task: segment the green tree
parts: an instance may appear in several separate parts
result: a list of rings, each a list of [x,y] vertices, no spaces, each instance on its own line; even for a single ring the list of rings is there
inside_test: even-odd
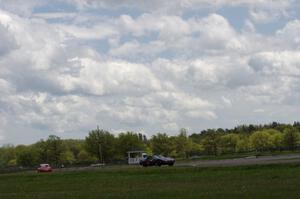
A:
[[[288,147],[290,151],[291,150],[295,150],[297,145],[298,145],[299,141],[299,133],[297,129],[293,127],[287,127],[289,128],[285,128],[283,133],[284,133],[283,137],[283,141],[284,145]]]
[[[283,145],[283,133],[282,133],[279,131],[275,129],[268,129],[264,131],[267,132],[271,137],[270,136],[272,148],[273,147],[277,149],[280,149]],[[272,124],[276,127],[277,122]]]
[[[83,149],[79,152],[78,157],[78,163],[87,163],[94,162],[96,159],[87,152],[87,151]]]
[[[128,133],[123,133],[119,134],[117,144],[118,144],[118,148],[119,154],[121,157],[126,157],[128,151],[133,150],[144,150],[146,149],[146,145],[144,143],[141,134],[140,136],[137,134],[133,132],[126,132]]]
[[[261,130],[263,131],[257,131],[252,134],[249,139],[250,139],[250,143],[253,148],[258,151],[262,151],[268,149],[270,149],[272,147],[272,143],[271,136],[267,131]]]
[[[179,135],[174,137],[173,142],[174,140],[174,144],[173,144],[175,148],[177,156],[183,158],[188,158],[192,150],[193,145],[192,141],[187,135],[187,130],[183,128],[182,130],[181,128]]]
[[[203,139],[202,138],[202,143],[204,150],[207,154],[217,155],[218,154],[219,142],[220,138],[220,134],[215,131],[216,130],[209,129],[207,132],[207,133]]]
[[[65,150],[61,155],[61,161],[63,164],[72,165],[75,161],[76,160],[72,151],[68,150]]]
[[[66,139],[68,140],[63,140],[64,147],[66,151],[68,151],[72,152],[73,156],[77,161],[78,157],[78,156],[80,152],[84,147],[84,142],[85,144],[84,140]]]
[[[194,133],[189,136],[189,137],[192,141],[194,143],[201,144],[202,142],[202,140],[204,137],[201,133],[197,134],[199,133]]]
[[[0,167],[12,166],[14,165],[10,164],[16,161],[16,157],[15,148],[13,145],[3,145],[5,146],[1,147],[0,154]]]
[[[65,150],[64,147],[62,140],[61,141],[60,137],[54,135],[50,135],[46,141],[44,147],[47,149],[45,149],[48,162],[52,164],[52,165],[59,166],[62,162],[62,154],[64,151]]]
[[[85,147],[86,151],[97,158],[99,162],[110,161],[114,158],[115,150],[115,137],[107,131],[98,129],[89,132],[89,134],[85,139]]]
[[[203,154],[204,150],[203,146],[200,144],[196,143],[192,141],[191,140],[191,145],[192,143],[191,148],[190,155],[199,155]]]
[[[168,156],[171,154],[174,149],[174,147],[170,137],[166,134],[164,133],[159,133],[157,134],[152,136],[152,137],[150,141],[152,150],[154,154],[160,154]]]
[[[220,146],[223,153],[231,153],[236,152],[237,148],[237,144],[240,138],[239,139],[239,135],[231,133],[229,134],[228,134],[221,136],[219,142],[220,142]]]
[[[25,167],[32,167],[38,165],[38,152],[34,147],[30,146],[19,145],[21,146],[17,146],[16,149],[17,165]]]
[[[41,140],[32,145],[32,146],[37,153],[37,161],[39,164],[42,163],[50,163],[48,157],[48,150],[46,140],[45,142],[42,138]]]
[[[239,152],[245,152],[249,151],[251,147],[250,148],[249,137],[245,135],[244,135],[242,136],[241,136],[239,140],[237,142],[236,147],[236,151]]]
[[[58,166],[61,164],[62,153],[63,153],[65,149],[63,143],[63,142],[59,137],[54,135],[50,135],[47,140],[41,140],[36,143],[32,145],[32,150],[34,150],[37,155],[36,154],[37,161],[39,164],[42,163],[50,163],[51,165]]]

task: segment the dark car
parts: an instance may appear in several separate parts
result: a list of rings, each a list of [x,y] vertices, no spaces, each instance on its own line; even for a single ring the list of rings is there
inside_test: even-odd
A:
[[[169,157],[165,157],[161,155],[155,155],[153,156],[148,156],[140,160],[140,165],[145,166],[143,167],[152,166],[157,166],[166,165],[173,166],[175,162],[175,159]]]

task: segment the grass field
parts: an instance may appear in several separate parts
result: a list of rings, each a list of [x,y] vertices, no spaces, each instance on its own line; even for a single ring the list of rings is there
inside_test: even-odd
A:
[[[0,175],[0,199],[14,199],[18,198],[27,199],[82,199],[131,198],[152,198],[156,199],[163,198],[245,198],[258,198],[296,198],[300,196],[300,164],[290,164],[288,165],[249,166],[218,168],[166,167],[158,168],[103,168],[98,170],[90,171],[57,172],[46,174],[29,173],[9,174],[4,174]]]

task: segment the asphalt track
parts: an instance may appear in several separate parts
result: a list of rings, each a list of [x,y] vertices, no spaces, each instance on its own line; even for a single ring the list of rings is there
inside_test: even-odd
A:
[[[218,160],[197,160],[186,162],[179,162],[175,163],[174,167],[229,167],[233,166],[254,165],[264,165],[273,164],[296,163],[300,163],[300,154],[288,154],[286,155],[261,156],[255,157],[257,156],[251,156],[243,158],[230,159]],[[74,171],[89,170],[108,169],[117,169],[140,168],[145,168],[139,165],[104,165],[106,166],[96,167],[84,167],[72,168],[56,169],[54,170],[55,172]]]
[[[265,156],[261,156],[255,157],[257,156],[251,156],[243,158],[230,159],[218,160],[198,160],[190,162],[177,163],[176,166],[183,166],[204,167],[221,167],[232,166],[253,165],[261,165],[274,164],[295,163],[299,162],[300,164],[300,154],[289,154],[287,155],[283,155]]]
[[[176,162],[174,166],[177,167],[230,167],[235,166],[258,165],[278,164],[293,163],[300,163],[300,154],[289,154],[285,155],[262,156],[255,157],[257,156],[251,156],[243,158],[230,159],[216,160],[197,160],[185,162]],[[108,169],[118,169],[141,168],[145,168],[139,165],[104,165],[106,166],[94,167],[89,166],[87,167],[80,167],[66,168],[54,169],[54,172],[58,172],[79,171],[91,170]],[[30,171],[26,171],[32,173],[37,171],[33,170],[32,170]]]

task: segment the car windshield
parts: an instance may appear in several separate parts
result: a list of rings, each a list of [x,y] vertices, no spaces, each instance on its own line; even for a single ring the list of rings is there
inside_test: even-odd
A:
[[[164,156],[160,155],[155,155],[154,158],[162,158],[160,159],[166,158]]]

